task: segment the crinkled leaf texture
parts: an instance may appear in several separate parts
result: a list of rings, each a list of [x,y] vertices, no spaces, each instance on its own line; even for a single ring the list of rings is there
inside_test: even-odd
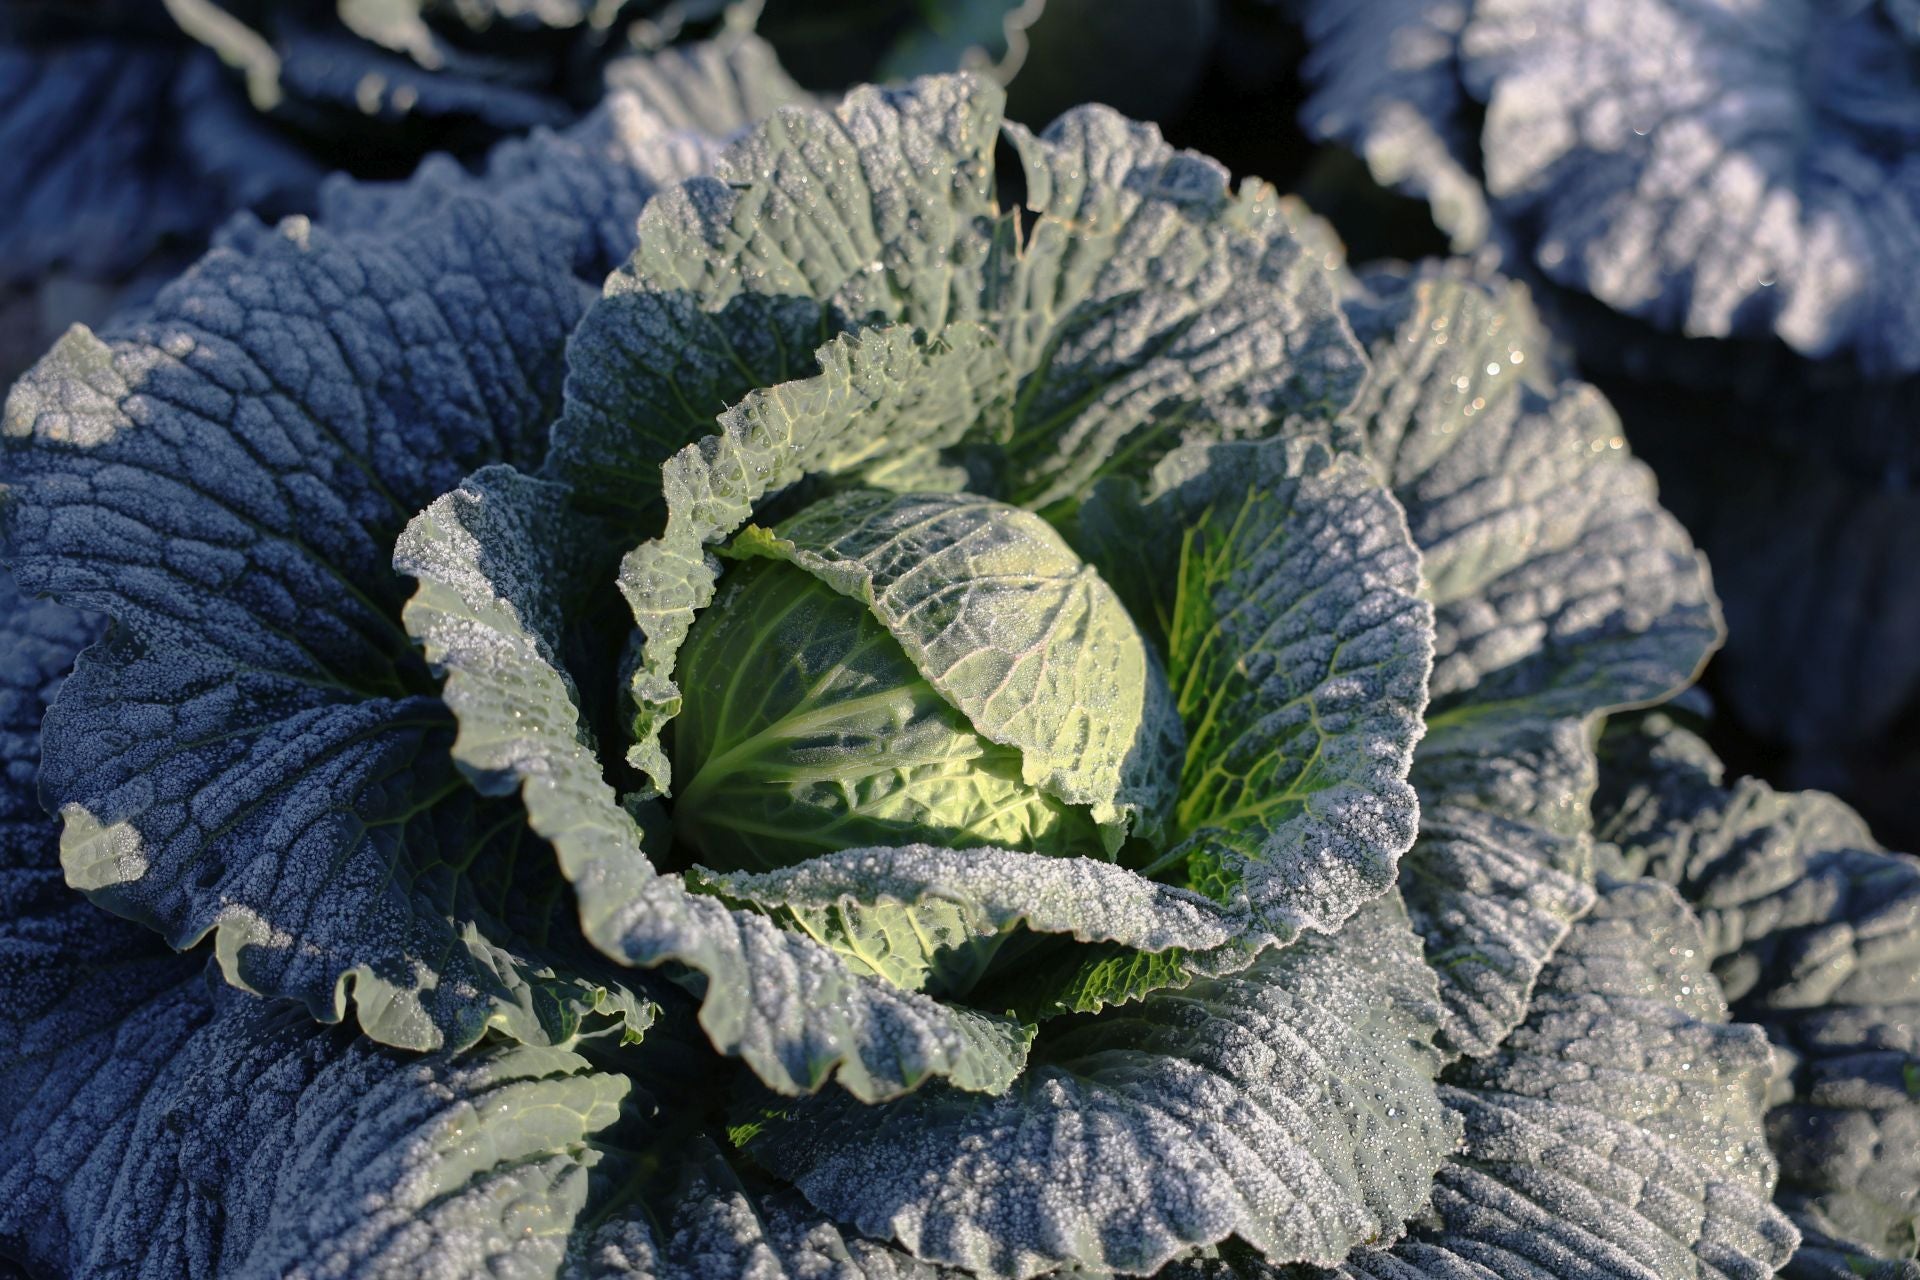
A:
[[[519,940],[568,926],[562,887],[511,807],[482,800],[463,786],[445,754],[454,726],[399,621],[406,585],[388,566],[393,539],[416,510],[477,466],[500,457],[536,462],[559,395],[561,345],[582,308],[579,278],[611,220],[632,218],[663,174],[595,142],[608,124],[589,122],[580,145],[524,157],[485,195],[429,178],[339,233],[293,218],[274,231],[245,223],[143,313],[98,335],[76,326],[11,392],[4,427],[6,553],[24,589],[110,615],[117,625],[81,662],[47,721],[43,793],[66,821],[61,854],[69,880],[100,903],[186,947],[211,933],[222,970],[237,986],[298,999],[324,1021],[353,1015],[376,1039],[416,1048],[473,1042],[490,1024],[529,1041],[566,1040],[606,993],[535,958]]]
[[[1096,107],[1071,111],[1039,137],[1003,121],[997,88],[964,76],[926,79],[900,91],[858,90],[833,112],[795,107],[776,113],[715,164],[715,180],[690,183],[650,207],[637,255],[613,276],[570,347],[566,413],[555,429],[552,471],[590,496],[632,513],[644,533],[661,499],[656,469],[750,391],[815,372],[807,356],[844,328],[897,323],[960,346],[968,321],[984,327],[1018,391],[1007,405],[983,400],[975,420],[942,422],[992,447],[982,464],[999,495],[1036,507],[1074,500],[1104,470],[1140,474],[1182,438],[1258,435],[1289,414],[1325,417],[1350,400],[1363,364],[1337,312],[1330,277],[1292,231],[1271,188],[1249,181],[1235,194],[1219,165],[1167,146],[1153,130]],[[1024,168],[1026,222],[996,199],[992,154],[1005,136]],[[920,441],[931,451],[955,442],[937,436]]]
[[[1920,60],[1880,6],[1780,0],[1750,5],[1711,0],[1629,0],[1596,8],[1569,0],[1481,0],[1460,40],[1464,82],[1487,107],[1481,144],[1488,190],[1504,219],[1529,223],[1533,259],[1550,277],[1668,330],[1713,337],[1776,335],[1811,356],[1851,350],[1869,370],[1901,372],[1920,370],[1920,301],[1901,283],[1915,268],[1920,212]]]
[[[647,54],[617,58],[606,66],[603,79],[611,96],[630,98],[645,114],[674,130],[706,138],[728,139],[781,107],[805,100],[806,93],[788,76],[771,46],[751,33],[729,30],[713,39],[666,47]]]
[[[1920,370],[1920,306],[1900,282],[1912,273],[1919,218],[1920,64],[1914,60],[1911,5],[1782,0],[1751,5],[1712,0],[1638,0],[1595,7],[1575,0],[1402,0],[1361,9],[1315,0],[1302,7],[1312,51],[1305,68],[1317,91],[1304,112],[1309,129],[1359,151],[1380,183],[1428,200],[1436,222],[1463,251],[1490,242],[1554,280],[1670,332],[1717,338],[1775,336],[1809,356],[1847,353],[1876,375]]]
[[[642,633],[631,668],[636,735],[628,759],[663,793],[673,774],[659,735],[681,706],[673,670],[692,620],[712,601],[721,566],[711,551],[744,527],[758,504],[805,477],[838,476],[890,489],[950,489],[963,482],[1063,518],[1104,475],[1141,477],[1182,442],[1265,434],[1290,417],[1302,433],[1321,429],[1359,384],[1361,359],[1333,297],[1323,249],[1305,244],[1270,189],[1248,182],[1234,195],[1218,165],[1168,148],[1153,131],[1096,108],[1072,112],[1038,138],[1000,121],[999,91],[965,76],[856,92],[834,113],[796,108],[777,113],[716,164],[716,181],[695,181],[648,206],[637,255],[612,279],[570,344],[567,403],[545,468],[618,529],[658,533],[626,556],[619,579]],[[1366,880],[1343,865],[1352,856],[1376,872],[1395,858],[1411,832],[1391,817],[1348,824],[1345,843],[1309,852],[1322,863],[1273,880],[1311,905],[1297,912],[1332,928],[1359,901],[1320,882]],[[1004,135],[1024,164],[1026,213],[1000,208],[993,184],[993,145]],[[1394,769],[1391,743],[1382,766],[1345,759],[1323,805],[1355,799],[1359,778]],[[1180,977],[1171,959],[1143,962],[1124,985],[1132,994]],[[1069,1007],[1096,1007],[1121,989],[1069,996]],[[1134,961],[1107,956],[1102,971],[1111,976]]]
[[[827,946],[758,914],[689,892],[678,877],[657,875],[647,854],[666,845],[663,824],[637,822],[606,781],[575,682],[561,662],[566,614],[590,582],[595,561],[593,527],[577,516],[566,487],[499,467],[482,470],[417,518],[400,541],[395,562],[421,584],[405,618],[432,663],[447,674],[443,695],[461,724],[452,756],[479,790],[493,795],[520,793],[532,829],[549,839],[576,894],[588,939],[619,960],[648,966],[673,961],[703,1001],[699,1019],[716,1048],[742,1057],[761,1079],[783,1093],[812,1090],[834,1075],[844,1088],[865,1099],[893,1096],[937,1074],[974,1089],[1003,1089],[1020,1069],[1027,1038],[1016,1025],[945,1005],[850,966]]]
[[[898,1248],[857,1236],[819,1213],[792,1189],[768,1189],[761,1180],[730,1166],[718,1138],[702,1134],[691,1139],[654,1137],[655,1149],[675,1170],[667,1188],[654,1194],[634,1194],[624,1187],[596,1198],[586,1224],[571,1241],[561,1280],[627,1280],[635,1276],[666,1280],[791,1280],[827,1276],[840,1280],[967,1280],[966,1273],[923,1263]]]
[[[944,952],[972,939],[1002,936],[1017,926],[1145,954],[1234,952],[1243,941],[1242,921],[1194,893],[1147,880],[1123,868],[1091,858],[1039,857],[1013,850],[986,848],[958,850],[926,844],[851,850],[819,856],[793,867],[753,874],[692,873],[700,884],[786,919],[845,954],[851,963],[910,989],[920,989]],[[1046,980],[1027,975],[1020,985],[1043,988]],[[1042,1012],[1070,1012],[1080,1006],[1069,1004]]]
[[[1434,983],[1396,899],[1389,895],[1361,909],[1336,936],[1310,935],[1288,949],[1267,951],[1246,970],[1091,1017],[1049,1024],[1036,1046],[1034,1063],[1006,1095],[988,1099],[933,1085],[881,1107],[862,1107],[837,1093],[804,1100],[765,1123],[746,1149],[832,1217],[876,1238],[896,1240],[916,1257],[986,1275],[1024,1277],[1067,1266],[1146,1275],[1187,1249],[1237,1236],[1274,1260],[1335,1260],[1359,1244],[1389,1236],[1424,1203],[1435,1170],[1459,1138],[1431,1083],[1441,1058],[1431,1042],[1439,1020]]]
[[[1304,437],[1193,445],[1172,453],[1156,468],[1145,498],[1127,481],[1104,484],[1079,513],[1076,538],[1116,582],[1132,610],[1161,646],[1181,719],[1189,732],[1176,812],[1177,848],[1167,857],[1195,888],[1248,912],[1275,941],[1287,942],[1303,930],[1329,931],[1394,882],[1399,857],[1413,841],[1418,807],[1405,778],[1418,737],[1431,659],[1431,609],[1418,600],[1418,560],[1401,513],[1361,460]]]
[[[1689,682],[1721,637],[1720,620],[1703,563],[1679,524],[1657,505],[1651,472],[1627,455],[1617,419],[1593,387],[1556,378],[1538,322],[1520,286],[1442,264],[1368,273],[1358,283],[1347,310],[1373,358],[1373,370],[1348,419],[1404,509],[1436,616],[1436,650],[1426,728],[1411,773],[1421,799],[1421,837],[1401,864],[1401,886],[1450,1010],[1444,1040],[1461,1053],[1486,1054],[1521,1020],[1535,976],[1591,898],[1592,860],[1586,805],[1593,783],[1592,718],[1601,712],[1661,699]]]
[[[1754,1027],[1728,1024],[1726,1009],[1708,971],[1700,928],[1668,887],[1645,881],[1608,882],[1542,974],[1526,1019],[1490,1057],[1462,1061],[1450,1069],[1440,1096],[1465,1123],[1465,1142],[1435,1178],[1431,1213],[1391,1250],[1360,1250],[1336,1272],[1349,1280],[1647,1280],[1658,1276],[1764,1280],[1785,1262],[1798,1240],[1792,1224],[1767,1202],[1776,1175],[1761,1123],[1770,1059],[1765,1038]]]
[[[896,640],[921,675],[987,739],[1019,751],[1023,781],[1069,805],[1083,807],[1102,828],[1109,853],[1128,835],[1158,837],[1172,801],[1182,735],[1180,718],[1136,625],[1112,589],[1038,515],[970,494],[928,495],[853,489],[815,503],[771,531],[735,539],[731,553],[790,563],[865,606]]]
[[[1725,785],[1722,766],[1701,740],[1662,714],[1610,728],[1596,809],[1602,835],[1619,843],[1621,863],[1674,884],[1695,903],[1706,927],[1707,951],[1737,1013],[1762,1025],[1774,1040],[1780,1068],[1767,1127],[1782,1167],[1779,1201],[1819,1244],[1789,1274],[1820,1277],[1851,1252],[1866,1261],[1913,1259],[1920,1237],[1920,890],[1920,860],[1879,850],[1855,813],[1822,792],[1780,793],[1751,778]]]
[[[177,955],[153,932],[105,914],[61,883],[57,824],[38,810],[33,793],[40,713],[78,649],[99,634],[99,624],[52,602],[25,603],[3,574],[0,581],[0,969],[7,993],[0,1019],[0,1253],[46,1275],[273,1275],[465,1273],[486,1264],[553,1269],[564,1231],[585,1197],[586,1136],[614,1121],[626,1081],[591,1071],[576,1053],[490,1042],[466,1054],[419,1057],[384,1048],[345,1029],[316,1026],[298,1006],[272,1004],[209,982],[205,955]]]

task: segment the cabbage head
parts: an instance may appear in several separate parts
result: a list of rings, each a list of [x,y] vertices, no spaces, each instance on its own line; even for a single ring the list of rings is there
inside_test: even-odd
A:
[[[1451,263],[1354,272],[1305,210],[1103,108],[1076,109],[1038,135],[1003,120],[998,88],[966,75],[779,110],[723,146],[631,95],[479,177],[433,166],[404,187],[336,191],[327,217],[241,225],[149,307],[97,332],[76,326],[12,391],[0,437],[7,586],[0,954],[11,992],[0,1025],[0,1253],[38,1272],[81,1275],[1033,1276],[1055,1272],[1261,1275],[1300,1265],[1360,1276],[1767,1275],[1794,1249],[1765,1135],[1766,1035],[1729,1022],[1699,924],[1672,887],[1599,860],[1590,818],[1600,717],[1683,687],[1721,633],[1705,570],[1594,389],[1560,376],[1521,289]]]

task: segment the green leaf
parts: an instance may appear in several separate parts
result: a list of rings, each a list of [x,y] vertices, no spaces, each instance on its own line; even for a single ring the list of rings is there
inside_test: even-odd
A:
[[[1167,147],[1156,131],[1101,108],[1081,108],[1063,116],[1037,138],[1014,124],[1005,129],[1023,164],[1026,208],[1034,215],[1023,239],[1007,236],[991,261],[988,293],[992,324],[1022,381],[1002,460],[1003,480],[1012,500],[1041,509],[1072,504],[1102,475],[1146,476],[1156,459],[1183,442],[1263,436],[1284,419],[1329,420],[1352,399],[1365,367],[1339,314],[1325,255],[1297,234],[1288,204],[1264,183],[1250,178],[1234,190],[1227,171],[1211,159]]]
[[[958,848],[1001,843],[1045,854],[1098,853],[1103,845],[1090,816],[1023,780],[1021,751],[988,739],[928,681],[886,627],[861,603],[790,563],[759,561],[734,566],[693,628],[675,671],[686,704],[673,729],[674,760],[682,781],[673,804],[674,835],[706,868],[764,870],[784,866],[835,849],[905,840],[935,841]],[[765,530],[750,525],[733,544],[738,549]]]
[[[1080,943],[1113,943],[1148,958],[1228,947],[1242,923],[1206,898],[1141,878],[1112,864],[1089,858],[1061,858],[997,848],[953,849],[922,844],[827,853],[800,865],[758,874],[692,873],[697,885],[787,919],[848,957],[851,966],[879,974],[898,986],[919,990],[974,939],[1002,938],[1019,926],[1038,933],[1068,935]]]
[[[734,1165],[721,1140],[707,1133],[684,1134],[671,1122],[623,1137],[629,1150],[612,1152],[596,1171],[596,1190],[570,1242],[561,1280],[625,1280],[638,1275],[670,1280],[736,1280],[744,1275],[779,1280],[831,1275],[838,1280],[962,1280],[958,1273],[920,1263],[902,1250],[853,1235],[814,1209],[790,1189],[766,1186],[766,1180]]]
[[[773,48],[752,32],[728,29],[710,40],[674,44],[642,55],[630,55],[610,61],[601,74],[609,95],[630,95],[649,117],[671,129],[704,138],[726,139],[783,107],[804,101],[808,95],[785,73]]]
[[[1335,0],[1309,0],[1298,10],[1309,50],[1300,70],[1314,90],[1301,111],[1301,124],[1319,141],[1342,144],[1363,160],[1375,183],[1426,202],[1434,224],[1448,235],[1452,252],[1466,254],[1483,246],[1495,230],[1479,173],[1480,161],[1470,105],[1459,75],[1458,41],[1471,7],[1428,0],[1393,0],[1361,10]]]
[[[1036,1064],[1003,1097],[986,1099],[934,1087],[878,1108],[858,1108],[830,1095],[803,1102],[768,1123],[747,1149],[830,1216],[878,1239],[892,1238],[920,1258],[988,1275],[1025,1277],[1064,1266],[1148,1273],[1183,1251],[1236,1235],[1273,1259],[1335,1260],[1360,1243],[1389,1235],[1424,1202],[1434,1171],[1458,1138],[1431,1085],[1439,1060],[1430,1043],[1439,1018],[1432,979],[1396,901],[1388,899],[1359,912],[1336,937],[1308,937],[1290,949],[1268,952],[1241,974],[1195,984],[1095,1018],[1052,1024],[1036,1048]]]
[[[693,618],[712,601],[720,567],[708,549],[730,537],[747,523],[761,498],[814,472],[843,472],[923,446],[951,442],[1009,390],[1004,362],[983,330],[955,325],[936,342],[923,342],[903,327],[872,329],[834,340],[818,352],[819,375],[752,393],[723,416],[720,432],[682,450],[660,469],[668,513],[663,533],[629,552],[620,567],[619,588],[632,608],[641,635],[630,687],[635,706],[634,739],[627,758],[664,794],[672,788],[672,766],[658,740],[663,727],[681,710],[681,692],[672,675]]]
[[[890,1097],[938,1074],[968,1088],[1003,1089],[1023,1062],[1027,1035],[1017,1026],[944,1005],[850,969],[831,949],[756,914],[689,893],[679,878],[654,871],[664,824],[622,807],[606,779],[577,701],[577,687],[560,660],[569,605],[593,582],[599,539],[592,524],[571,507],[565,487],[502,468],[488,468],[430,506],[401,537],[395,563],[421,583],[405,619],[435,667],[445,673],[444,697],[461,724],[451,754],[471,783],[491,795],[518,792],[532,829],[549,840],[578,899],[582,928],[596,947],[629,965],[662,965],[701,999],[700,1022],[717,1049],[742,1058],[768,1086],[787,1093],[817,1089],[831,1076],[863,1099]]]
[[[1771,1058],[1764,1038],[1756,1028],[1727,1024],[1697,926],[1672,891],[1652,881],[1610,882],[1540,975],[1527,1018],[1490,1057],[1462,1061],[1449,1070],[1440,1096],[1465,1121],[1465,1142],[1434,1180],[1432,1214],[1390,1251],[1361,1250],[1338,1271],[1341,1276],[1404,1280],[1480,1277],[1765,1277],[1786,1262],[1798,1240],[1792,1225],[1767,1202],[1776,1175],[1761,1123]]]
[[[1781,793],[1750,777],[1726,785],[1721,764],[1703,742],[1662,714],[1610,726],[1603,743],[1602,787],[1594,805],[1601,835],[1619,843],[1619,862],[1673,884],[1695,904],[1704,925],[1705,951],[1740,1017],[1759,1023],[1775,1043],[1782,1070],[1767,1127],[1782,1168],[1780,1202],[1825,1250],[1838,1246],[1875,1259],[1911,1259],[1920,1230],[1920,1052],[1920,859],[1878,850],[1861,818],[1834,798],[1817,792]]]
[[[751,529],[734,543],[730,553],[790,562],[868,608],[904,650],[916,670],[988,740],[1017,749],[1021,779],[1062,802],[1091,811],[1111,854],[1126,835],[1157,839],[1173,797],[1182,728],[1163,677],[1127,611],[1105,582],[1039,516],[971,495],[899,496],[856,490],[813,504],[768,534]]]
[[[1142,502],[1129,486],[1103,485],[1080,513],[1077,536],[1093,558],[1114,575],[1133,612],[1164,646],[1170,682],[1188,738],[1176,812],[1179,844],[1159,865],[1178,869],[1192,887],[1251,912],[1268,934],[1284,944],[1302,930],[1331,931],[1362,903],[1393,886],[1398,860],[1413,841],[1418,811],[1406,775],[1418,736],[1432,646],[1431,611],[1417,599],[1419,565],[1400,513],[1361,461],[1304,440],[1278,439],[1257,444],[1190,445],[1171,454],[1154,473],[1152,497]]]
[[[642,217],[638,252],[611,277],[570,344],[565,411],[555,425],[549,472],[644,529],[661,505],[660,467],[684,446],[714,432],[713,417],[754,389],[809,376],[813,350],[853,324],[898,322],[932,336],[978,315],[980,288],[964,283],[987,251],[988,235],[975,223],[991,215],[991,156],[1000,105],[998,90],[950,77],[898,92],[858,89],[833,113],[794,107],[776,112],[716,162],[714,179],[695,179],[653,201]],[[955,439],[974,419],[946,422]]]
[[[0,1241],[50,1274],[140,1276],[279,1274],[302,1268],[350,1274],[415,1274],[431,1266],[465,1274],[491,1267],[549,1274],[558,1263],[567,1230],[586,1199],[586,1170],[596,1159],[587,1139],[616,1119],[627,1082],[559,1049],[488,1042],[465,1052],[415,1056],[312,1021],[298,1010],[189,978],[176,987],[131,1001],[63,1048],[56,1062],[6,1057],[0,1090],[14,1099],[0,1185]]]
[[[966,432],[1004,496],[1034,507],[1068,506],[1104,471],[1141,475],[1182,439],[1259,435],[1287,416],[1330,419],[1357,388],[1364,366],[1338,309],[1323,253],[1302,243],[1272,189],[1251,181],[1235,196],[1224,169],[1101,107],[1074,110],[1039,137],[1002,121],[999,88],[969,76],[923,79],[902,90],[857,89],[834,113],[797,107],[775,113],[715,164],[715,181],[696,180],[648,206],[635,258],[612,277],[571,343],[567,406],[554,432],[553,474],[648,533],[662,503],[654,471],[683,445],[712,433],[711,418],[753,389],[809,375],[806,353],[851,327],[904,324],[935,340],[954,326],[985,325],[1020,384],[1019,396],[990,418],[947,421],[949,445]],[[1004,135],[1020,157],[1025,179],[1025,212],[1002,207],[994,182],[994,147]]]
[[[1434,608],[1437,641],[1425,735],[1411,774],[1421,798],[1424,836],[1401,865],[1408,907],[1442,973],[1449,1045],[1470,1055],[1487,1053],[1522,1016],[1535,975],[1590,895],[1591,851],[1582,804],[1593,783],[1586,729],[1594,715],[1663,698],[1689,682],[1722,634],[1704,566],[1680,525],[1657,505],[1651,472],[1627,455],[1618,421],[1592,387],[1557,380],[1540,327],[1520,286],[1438,265],[1365,276],[1347,309],[1374,367],[1348,418],[1405,511]]]

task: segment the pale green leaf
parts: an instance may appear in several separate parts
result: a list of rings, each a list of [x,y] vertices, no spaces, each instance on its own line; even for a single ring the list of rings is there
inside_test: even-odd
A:
[[[1001,938],[1018,926],[1037,933],[1067,935],[1081,943],[1110,943],[1144,955],[1223,949],[1234,940],[1240,922],[1207,898],[1144,879],[1112,864],[1089,858],[1060,858],[995,848],[951,849],[926,844],[825,853],[798,866],[757,874],[694,874],[695,883],[792,921],[862,966],[905,988],[920,989],[973,940]]]
[[[758,501],[812,472],[844,472],[920,445],[952,441],[1011,388],[1004,362],[984,331],[965,325],[951,327],[938,342],[924,342],[902,327],[874,329],[836,339],[818,352],[820,374],[752,393],[723,416],[720,432],[681,450],[660,469],[668,516],[662,534],[630,551],[621,565],[618,586],[633,610],[641,636],[630,687],[634,705],[634,738],[627,757],[662,792],[671,792],[672,767],[658,737],[681,706],[681,691],[672,677],[680,649],[697,614],[711,602],[720,569],[710,550],[746,525]]]
[[[1017,749],[1022,780],[1069,805],[1086,808],[1103,829],[1110,853],[1128,833],[1151,839],[1161,834],[1173,795],[1182,728],[1159,668],[1124,606],[1092,567],[1081,562],[1053,528],[1033,514],[970,495],[901,497],[856,490],[813,504],[771,533],[737,538],[732,553],[788,561],[867,607],[903,649],[915,668],[988,740]]]

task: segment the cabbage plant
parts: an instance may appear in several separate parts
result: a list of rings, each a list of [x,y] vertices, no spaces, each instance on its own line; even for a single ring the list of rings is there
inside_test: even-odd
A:
[[[1300,1265],[1355,1276],[1768,1275],[1795,1249],[1764,1127],[1767,1037],[1728,1021],[1700,924],[1670,887],[1599,862],[1590,820],[1599,718],[1683,687],[1721,634],[1705,569],[1595,391],[1557,370],[1522,289],[1453,263],[1354,271],[1303,208],[1102,108],[1076,109],[1038,135],[1002,119],[999,89],[964,75],[780,110],[724,148],[626,96],[552,144],[504,151],[483,178],[435,166],[401,189],[337,190],[324,217],[240,225],[150,307],[98,333],[76,326],[10,393],[4,429],[6,795],[0,953],[14,998],[0,1014],[0,1251],[36,1273],[87,1275],[1033,1276],[1052,1272],[1262,1274]]]
[[[1920,677],[1913,645],[1920,522],[1910,421],[1920,386],[1920,321],[1910,287],[1920,210],[1915,124],[1920,118],[1920,48],[1911,4],[1654,0],[1598,5],[1536,0],[1401,0],[1373,6],[1306,0],[1291,7],[1309,46],[1300,71],[1313,90],[1300,116],[1309,134],[1355,151],[1379,185],[1415,198],[1454,246],[1531,281],[1584,367],[1618,403],[1636,446],[1659,473],[1669,502],[1713,561],[1732,636],[1709,681],[1721,709],[1716,730],[1750,742],[1784,782],[1839,791],[1896,841],[1913,842],[1905,804],[1917,760],[1911,743]]]

